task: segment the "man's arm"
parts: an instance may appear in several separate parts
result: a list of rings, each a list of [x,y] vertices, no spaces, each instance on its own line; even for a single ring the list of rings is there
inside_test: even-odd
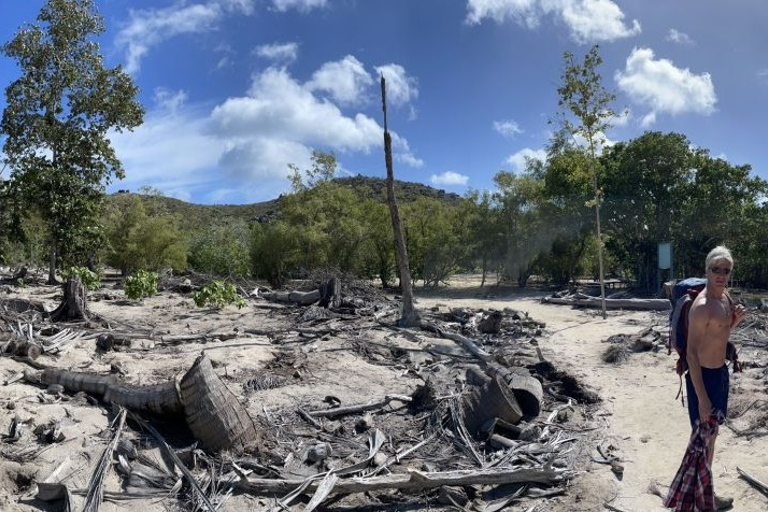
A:
[[[689,319],[686,360],[688,365],[690,377],[698,399],[699,409],[699,416],[702,423],[708,421],[712,411],[712,405],[705,388],[702,376],[700,360],[700,355],[703,349],[703,345],[706,339],[706,330],[709,323],[709,313],[704,302],[694,301],[689,312]]]

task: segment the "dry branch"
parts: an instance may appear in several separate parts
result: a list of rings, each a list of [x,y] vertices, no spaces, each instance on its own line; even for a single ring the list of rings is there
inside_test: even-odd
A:
[[[740,476],[746,480],[752,485],[765,495],[768,496],[768,486],[764,483],[737,466],[737,470]]]
[[[325,410],[313,411],[306,411],[307,414],[314,417],[327,417],[331,418],[348,414],[353,414],[381,409],[393,401],[409,402],[413,401],[411,397],[402,395],[387,395],[382,399],[362,404]]]
[[[122,408],[116,419],[117,427],[116,425],[112,439],[103,452],[91,478],[87,493],[83,512],[97,512],[103,499],[103,483],[107,472],[111,464],[112,455],[119,440],[125,423],[126,414],[126,410]]]

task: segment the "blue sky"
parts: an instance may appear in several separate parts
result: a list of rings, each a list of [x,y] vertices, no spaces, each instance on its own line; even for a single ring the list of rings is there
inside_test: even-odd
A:
[[[604,136],[610,141],[627,141],[649,130],[684,133],[693,144],[737,165],[750,164],[755,174],[768,179],[768,146],[763,139],[768,102],[768,15],[763,0],[735,0],[729,3],[692,0],[96,0],[98,11],[106,19],[107,31],[99,41],[108,66],[122,64],[140,88],[139,99],[146,109],[145,124],[132,132],[114,135],[112,141],[126,169],[126,178],[109,186],[110,191],[151,186],[172,197],[198,203],[241,204],[271,199],[288,190],[288,163],[307,169],[312,149],[336,153],[340,175],[384,176],[383,126],[378,77],[383,73],[388,85],[388,120],[395,151],[394,172],[397,179],[423,183],[455,193],[493,188],[492,177],[500,170],[521,172],[525,156],[541,156],[553,128],[565,50],[582,57],[596,42],[605,61],[600,70],[605,87],[616,94],[615,111],[627,111]],[[0,41],[7,42],[24,22],[34,22],[43,0],[3,0],[0,6]],[[3,88],[19,75],[14,63],[0,56],[0,84]]]

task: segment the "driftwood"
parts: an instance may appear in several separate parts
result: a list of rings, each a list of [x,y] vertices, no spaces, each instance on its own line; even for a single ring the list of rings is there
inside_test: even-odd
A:
[[[768,496],[768,485],[751,475],[744,470],[737,466],[737,470],[740,476],[749,482],[753,486],[766,496]]]
[[[483,361],[489,361],[492,355],[481,348],[472,340],[457,333],[455,333],[442,329],[435,325],[425,322],[421,322],[421,329],[434,332],[442,337],[456,341],[472,354]]]
[[[482,485],[499,485],[517,483],[557,484],[568,477],[568,472],[551,468],[527,468],[508,470],[497,469],[477,471],[467,470],[441,472],[422,472],[412,469],[407,473],[365,478],[353,478],[337,482],[333,491],[340,494],[361,493],[386,489],[395,489],[414,490],[434,488],[442,486]],[[256,479],[246,478],[235,485],[239,488],[251,492],[270,492],[274,493],[287,492],[306,484],[305,480],[290,480]],[[306,485],[305,492],[313,492],[319,487],[319,480]]]
[[[32,360],[38,359],[42,352],[42,347],[37,343],[28,341],[10,340],[4,347],[3,353],[13,356],[26,357]]]
[[[605,304],[607,309],[620,309],[635,310],[658,311],[667,311],[671,309],[671,303],[666,299],[605,299]],[[568,305],[576,307],[597,308],[602,308],[601,298],[579,294],[574,296],[564,297],[546,297],[542,299],[543,302],[562,305]]]
[[[341,407],[332,409],[315,411],[305,411],[309,416],[318,417],[335,417],[350,414],[355,414],[363,412],[381,409],[392,401],[410,402],[412,398],[408,396],[396,395],[387,395],[385,398],[364,404],[351,406],[342,408]]]
[[[304,306],[313,304],[321,299],[321,294],[319,289],[306,292],[298,291],[276,292],[266,292],[261,295],[267,300],[285,303],[293,303]]]

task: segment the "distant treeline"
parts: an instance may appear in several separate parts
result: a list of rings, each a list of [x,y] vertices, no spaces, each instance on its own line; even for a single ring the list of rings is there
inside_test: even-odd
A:
[[[121,193],[106,197],[102,207],[99,250],[85,258],[76,251],[62,256],[67,264],[109,264],[128,274],[140,269],[172,268],[181,272],[188,269],[217,275],[263,279],[276,287],[318,269],[332,269],[391,285],[396,284],[394,242],[383,180],[369,177],[332,178],[336,169],[333,155],[315,153],[315,167],[302,173],[294,169],[294,192],[271,201],[249,205],[207,206],[190,204],[144,190],[142,194]],[[524,287],[533,274],[561,286],[580,276],[597,277],[593,175],[587,154],[562,134],[556,134],[547,149],[547,161],[529,160],[525,173],[497,172],[493,190],[473,191],[462,197],[418,184],[397,182],[397,196],[403,220],[412,277],[428,286],[440,284],[456,272],[482,271],[489,283],[514,282]],[[676,277],[702,274],[705,253],[722,242],[731,248],[736,259],[735,279],[750,287],[768,288],[768,210],[764,204],[768,185],[746,165],[736,166],[692,146],[684,135],[649,131],[640,137],[605,148],[597,163],[606,274],[628,280],[649,293],[657,292],[658,243],[672,243]],[[3,237],[0,254],[6,264],[44,265],[47,261],[45,230],[33,211],[29,211],[18,238]]]

